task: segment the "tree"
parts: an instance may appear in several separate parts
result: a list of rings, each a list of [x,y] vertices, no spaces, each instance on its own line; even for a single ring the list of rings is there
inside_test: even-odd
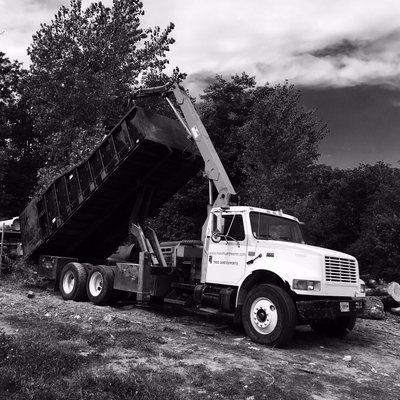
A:
[[[205,91],[198,106],[203,121],[222,161],[240,197],[243,204],[256,205],[266,208],[279,208],[283,206],[288,211],[293,210],[307,192],[305,183],[318,156],[318,143],[326,132],[326,127],[318,121],[313,112],[304,110],[299,103],[300,94],[287,84],[272,87],[268,85],[256,87],[254,78],[244,74],[232,76],[229,81],[218,75]],[[199,238],[202,224],[206,220],[207,182],[199,175],[162,208],[160,215],[151,221],[162,238],[183,239],[187,234],[191,238]]]
[[[273,86],[266,85],[255,89],[253,93],[253,105],[249,113],[249,117],[240,130],[239,134],[244,148],[241,161],[246,178],[245,183],[241,188],[244,197],[247,203],[265,208],[274,209],[283,208],[288,211],[293,210],[297,202],[306,195],[308,177],[319,156],[318,150],[320,141],[327,132],[326,126],[319,121],[313,110],[305,110],[300,104],[300,93],[292,85],[286,84]]]
[[[18,62],[12,62],[0,51],[0,219],[18,215],[26,202],[35,183],[36,174],[40,161],[35,153],[35,138],[33,134],[26,93],[24,87],[26,80],[26,73]]]
[[[218,74],[201,96],[201,101],[196,106],[204,124],[230,177],[235,184],[240,184],[241,168],[237,163],[240,152],[240,143],[237,136],[238,129],[246,118],[251,102],[251,91],[255,84],[255,79],[244,73],[240,75],[236,75],[227,80]],[[168,202],[163,206],[157,216],[148,221],[155,229],[162,240],[200,239],[202,225],[207,217],[208,183],[201,172],[189,182]]]
[[[43,141],[42,153],[46,160],[45,168],[40,171],[39,182],[42,187],[63,169],[81,160],[102,138],[106,129],[114,125],[124,111],[124,104],[134,86],[138,84],[142,73],[146,71],[162,71],[168,62],[165,55],[174,40],[170,36],[173,24],[162,30],[158,27],[151,29],[142,29],[140,25],[140,17],[144,14],[142,1],[136,0],[114,0],[112,8],[107,8],[100,2],[93,3],[87,9],[83,9],[81,0],[72,0],[69,8],[62,6],[50,24],[42,24],[40,29],[33,37],[33,41],[28,50],[31,59],[30,80],[29,85],[31,96],[34,127]]]
[[[200,96],[199,110],[201,117],[223,163],[234,186],[239,186],[243,178],[243,167],[240,158],[244,148],[244,141],[240,137],[239,130],[247,121],[254,103],[254,89],[256,85],[255,78],[243,73],[240,75],[236,74],[229,80],[224,79],[221,75],[216,75],[213,81],[204,91],[204,94]]]
[[[400,200],[399,196],[400,184],[400,170],[380,162],[374,165],[363,165],[351,172],[351,182],[355,196],[351,207],[354,215],[352,219],[353,239],[346,249],[356,256],[360,262],[362,274],[368,273],[378,278],[385,278],[389,280],[400,280]]]

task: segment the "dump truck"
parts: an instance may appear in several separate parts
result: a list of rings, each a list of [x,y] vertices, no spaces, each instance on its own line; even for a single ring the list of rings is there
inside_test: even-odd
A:
[[[97,305],[107,304],[121,294],[127,294],[139,304],[169,301],[216,313],[230,314],[237,322],[242,323],[246,333],[253,341],[272,346],[282,346],[290,340],[297,324],[309,324],[316,332],[342,336],[353,329],[358,314],[362,312],[365,287],[359,277],[358,261],[351,255],[305,244],[298,219],[286,213],[233,203],[235,190],[206,130],[187,92],[176,81],[163,86],[135,91],[133,106],[96,149],[81,163],[55,179],[40,197],[34,198],[21,214],[22,238],[25,257],[37,263],[38,272],[53,279],[65,300],[89,300]],[[152,215],[187,182],[202,169],[209,184],[207,215],[200,240],[184,240],[159,243],[155,231],[143,225],[146,216]],[[165,99],[177,117],[173,120],[144,110],[136,105],[137,100],[149,96],[159,96]],[[114,251],[128,235],[135,240]]]

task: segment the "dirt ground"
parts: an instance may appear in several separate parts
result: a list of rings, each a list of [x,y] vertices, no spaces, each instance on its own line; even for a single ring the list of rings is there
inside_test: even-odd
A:
[[[187,399],[344,399],[400,399],[400,318],[390,314],[382,321],[359,319],[352,333],[342,340],[317,336],[309,327],[298,327],[292,343],[284,349],[269,348],[252,342],[228,318],[199,314],[169,304],[148,308],[139,308],[131,305],[98,307],[88,302],[67,302],[50,290],[33,289],[35,296],[31,300],[27,296],[29,289],[11,281],[2,280],[0,284],[0,334],[8,350],[0,349],[0,362],[12,369],[0,383],[0,399],[39,398],[43,400],[64,398],[71,389],[70,399],[168,398]],[[104,384],[97,380],[101,376],[131,379],[124,390],[114,389],[111,383]],[[52,381],[53,395],[46,387],[45,376]],[[71,352],[77,357],[64,366],[63,362]],[[27,368],[34,371],[21,381],[18,374],[24,375]],[[30,354],[28,350],[37,356],[21,358],[20,354]],[[47,358],[38,362],[44,352]],[[58,352],[61,348],[65,351],[61,357]],[[129,392],[137,384],[136,392]],[[43,371],[35,375],[35,369]]]

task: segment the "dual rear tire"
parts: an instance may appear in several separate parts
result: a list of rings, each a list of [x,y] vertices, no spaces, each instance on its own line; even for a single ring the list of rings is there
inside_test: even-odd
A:
[[[59,283],[60,291],[64,300],[68,300],[81,301],[86,299],[86,288],[87,272],[85,268],[82,264],[75,262],[70,262],[64,266],[61,272],[60,279]]]
[[[86,285],[86,289],[87,295],[90,301],[97,305],[103,305],[110,301],[113,295],[113,287],[114,275],[112,270],[104,266],[95,266],[90,272],[87,281]]]
[[[59,284],[61,294],[64,300],[82,301],[88,299],[96,305],[102,305],[110,301],[113,295],[113,284],[114,278],[113,271],[106,266],[96,266],[94,267],[89,264],[83,264],[72,262],[65,265],[61,272]]]

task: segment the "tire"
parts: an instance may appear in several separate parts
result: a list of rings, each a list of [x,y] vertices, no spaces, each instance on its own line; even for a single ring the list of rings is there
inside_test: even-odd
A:
[[[355,325],[356,317],[336,317],[338,318],[330,319],[316,320],[311,322],[310,325],[314,332],[318,334],[333,337],[337,337],[341,338],[345,336],[351,332]]]
[[[288,293],[278,286],[267,284],[262,284],[252,289],[248,294],[245,300],[242,310],[242,323],[247,335],[255,342],[271,346],[284,346],[293,336],[297,321],[297,315],[295,305],[292,299]]]
[[[86,287],[87,273],[85,269],[81,264],[74,262],[70,262],[64,266],[62,270],[60,275],[59,286],[61,294],[64,300],[69,300],[80,301],[86,299]]]
[[[86,289],[87,295],[90,301],[97,305],[103,305],[108,303],[112,299],[114,291],[113,290],[114,275],[112,270],[106,266],[95,266],[90,272],[87,280]]]

